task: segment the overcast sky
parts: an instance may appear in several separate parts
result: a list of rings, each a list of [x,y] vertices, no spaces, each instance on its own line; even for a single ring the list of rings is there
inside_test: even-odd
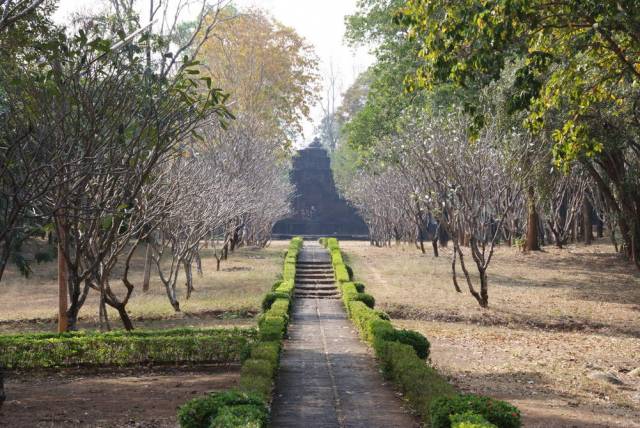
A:
[[[345,46],[343,42],[344,30],[344,16],[354,12],[356,0],[234,0],[235,4],[241,7],[255,6],[268,11],[272,16],[284,24],[293,28],[313,45],[321,62],[320,71],[323,77],[327,75],[331,63],[340,79],[339,84],[341,93],[347,89],[355,79],[358,74],[366,69],[371,63],[372,59],[365,49],[353,50]],[[63,23],[71,12],[78,10],[89,10],[101,2],[94,0],[60,0],[60,7],[55,17],[56,21]],[[322,108],[318,105],[312,110],[313,120],[305,124],[305,133],[304,140],[298,143],[305,146],[313,137],[314,125],[318,123],[322,115]]]

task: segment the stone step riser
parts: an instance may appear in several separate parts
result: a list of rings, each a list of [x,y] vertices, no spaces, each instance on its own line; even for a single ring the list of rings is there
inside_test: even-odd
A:
[[[310,272],[306,271],[297,271],[297,275],[300,276],[329,276],[333,277],[334,276],[333,271],[327,271],[323,272],[315,271]]]
[[[304,267],[311,267],[328,268],[333,267],[331,262],[325,263],[324,262],[318,263],[299,262],[295,264],[297,265],[295,266]]]
[[[333,275],[329,276],[318,277],[318,278],[306,276],[303,275],[302,277],[298,275],[296,275],[296,278],[311,280],[317,279],[326,280],[334,280],[334,276]]]
[[[306,295],[302,296],[296,295],[296,298],[303,299],[322,299],[333,300],[337,300],[340,298],[336,296],[335,297],[331,296],[332,297],[322,296],[308,296]]]
[[[294,288],[299,291],[305,291],[312,290],[310,291],[317,290],[323,290],[327,291],[329,290],[333,290],[337,291],[336,287],[334,286],[317,286],[313,287],[309,286],[302,286],[298,285]]]
[[[308,286],[325,285],[329,286],[330,285],[335,285],[335,281],[296,281],[295,285],[298,286]]]

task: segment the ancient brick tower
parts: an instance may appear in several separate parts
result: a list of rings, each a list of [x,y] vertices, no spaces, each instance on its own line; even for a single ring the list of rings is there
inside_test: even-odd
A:
[[[349,237],[358,237],[365,238],[368,234],[368,228],[354,208],[338,195],[330,166],[330,160],[326,152],[317,139],[310,146],[299,151],[293,162],[293,168],[291,179],[296,188],[296,193],[292,204],[294,212],[291,217],[280,221],[273,228],[273,234],[284,237],[298,235]]]

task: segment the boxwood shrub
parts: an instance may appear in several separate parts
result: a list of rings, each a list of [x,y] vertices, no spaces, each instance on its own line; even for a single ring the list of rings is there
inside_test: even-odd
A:
[[[363,283],[359,282],[355,282],[354,284],[358,293],[364,293],[365,291],[365,286]]]
[[[416,353],[419,358],[424,360],[424,359],[428,358],[430,349],[430,344],[426,337],[420,333],[415,331],[402,329],[403,330],[395,330],[391,339],[392,340],[412,346]]]
[[[262,304],[262,311],[265,312],[269,310],[276,299],[283,298],[287,299],[290,296],[286,293],[285,293],[273,291],[268,293],[267,293],[263,299]],[[278,287],[282,284],[280,283],[282,282],[278,283]]]
[[[521,418],[520,411],[514,406],[503,401],[493,399],[489,397],[472,394],[458,394],[450,396],[441,397],[433,401],[430,410],[432,428],[448,428],[452,427],[450,415],[463,414],[470,412],[480,415],[489,422],[495,425],[499,428],[517,428],[521,427]]]
[[[365,305],[372,309],[375,307],[375,298],[371,295],[367,293],[358,293],[355,298],[355,300],[363,302]]]
[[[187,402],[178,409],[178,422],[182,428],[208,428],[224,408],[242,405],[246,406],[248,405],[266,411],[266,404],[261,396],[236,390],[229,391],[217,392],[208,394],[202,397],[196,398]]]
[[[242,405],[226,406],[221,408],[217,415],[212,421],[208,428],[260,428],[267,425],[268,420],[268,413],[264,406],[250,405]]]
[[[483,417],[480,415],[470,411],[460,414],[450,415],[450,419],[452,428],[497,428],[497,426],[489,422]]]

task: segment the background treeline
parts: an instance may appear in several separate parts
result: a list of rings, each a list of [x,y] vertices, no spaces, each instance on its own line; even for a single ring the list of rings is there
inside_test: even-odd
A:
[[[333,163],[339,188],[359,210],[370,227],[372,244],[385,245],[393,241],[412,241],[424,251],[428,242],[437,257],[439,244],[453,246],[453,283],[461,291],[458,275],[482,307],[488,305],[487,271],[496,245],[503,242],[529,250],[581,240],[588,244],[596,232],[601,237],[606,229],[617,251],[640,267],[640,54],[640,6],[633,2],[560,1],[556,2],[495,0],[491,1],[359,0],[357,12],[346,20],[348,42],[372,47],[377,61],[345,92],[342,106],[323,122],[334,127],[321,129],[326,146],[334,148]],[[337,144],[329,138],[338,128]]]

